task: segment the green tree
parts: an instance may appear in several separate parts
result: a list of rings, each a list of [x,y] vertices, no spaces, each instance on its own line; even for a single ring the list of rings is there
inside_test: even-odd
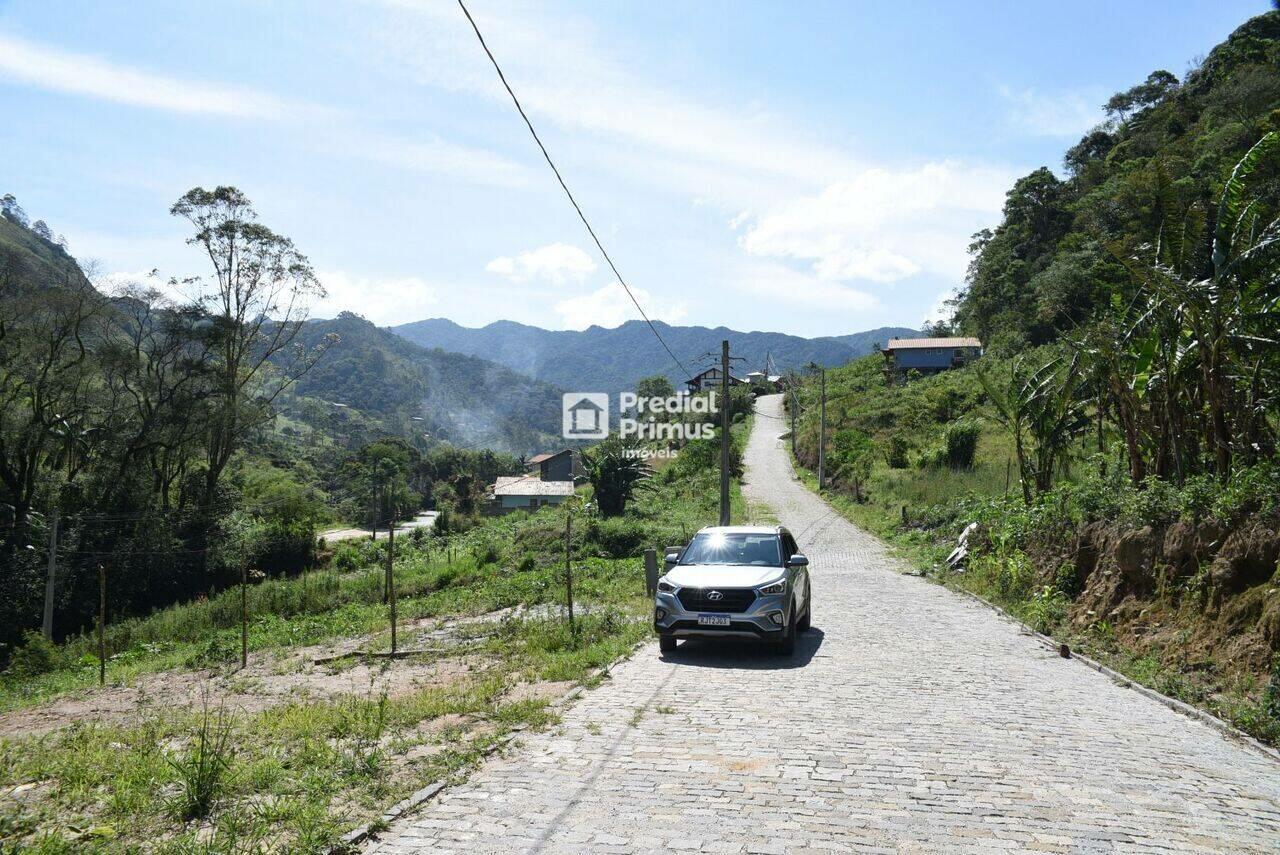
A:
[[[213,390],[214,407],[207,424],[204,504],[212,504],[221,475],[240,446],[246,431],[270,418],[273,401],[313,365],[328,344],[308,350],[292,346],[304,322],[308,303],[325,295],[306,257],[296,250],[292,241],[259,223],[249,198],[235,187],[220,186],[212,190],[196,187],[185,194],[171,207],[171,214],[187,219],[196,230],[188,242],[202,250],[214,268],[212,278],[195,277],[175,284],[195,291],[196,302],[210,314],[209,334],[216,378]]]
[[[855,429],[844,429],[836,432],[831,440],[831,459],[836,475],[849,481],[853,487],[855,500],[860,503],[865,500],[863,488],[871,473],[875,450],[875,444],[867,434]]]
[[[638,454],[641,446],[633,440],[625,440],[613,434],[591,449],[583,452],[584,465],[589,479],[593,487],[595,498],[600,514],[605,517],[621,515],[637,490],[641,489],[650,477],[650,469],[646,460]]]

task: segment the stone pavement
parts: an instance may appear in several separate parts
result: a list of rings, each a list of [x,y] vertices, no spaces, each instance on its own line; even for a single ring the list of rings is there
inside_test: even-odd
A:
[[[872,852],[1173,852],[1280,853],[1280,764],[1077,663],[1059,658],[984,607],[918,578],[902,575],[880,542],[846,522],[795,480],[778,435],[783,429],[780,395],[762,398],[746,456],[748,497],[769,505],[811,558],[815,597],[813,626],[791,659],[726,643],[688,642],[666,660],[651,643],[615,670],[612,679],[579,699],[555,731],[525,737],[523,745],[492,761],[368,847],[376,853],[515,852],[545,853],[702,851],[731,853]]]

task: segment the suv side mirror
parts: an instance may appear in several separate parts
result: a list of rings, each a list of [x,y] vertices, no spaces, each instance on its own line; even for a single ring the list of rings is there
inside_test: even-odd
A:
[[[805,555],[797,553],[792,556],[788,560],[787,565],[790,567],[808,567],[809,561]]]
[[[665,553],[664,559],[665,563],[672,564],[676,563],[679,560],[680,552],[679,548],[674,550],[670,550]]]

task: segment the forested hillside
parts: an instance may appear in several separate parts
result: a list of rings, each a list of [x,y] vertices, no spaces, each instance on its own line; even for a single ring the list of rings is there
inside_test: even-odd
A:
[[[920,552],[927,573],[977,593],[1168,694],[1205,706],[1263,739],[1280,742],[1280,465],[1276,440],[1280,425],[1280,11],[1246,22],[1181,80],[1162,69],[1107,101],[1107,120],[1065,153],[1063,179],[1046,166],[1019,180],[1009,192],[1001,223],[975,237],[973,259],[949,332],[980,336],[989,349],[974,365],[930,377],[890,375],[871,357],[827,373],[826,486],[853,518]],[[818,384],[809,379],[795,397],[802,413],[796,457],[812,471],[819,461]],[[943,562],[966,531],[965,547]]]
[[[417,440],[426,432],[435,440],[470,446],[480,445],[517,454],[531,454],[559,443],[561,390],[484,359],[422,347],[377,327],[356,315],[345,312],[335,319],[307,321],[298,337],[310,348],[330,338],[334,339],[324,359],[297,382],[295,393],[331,404],[343,404],[379,421],[384,431]]]
[[[46,627],[54,638],[82,629],[99,608],[99,573],[109,581],[110,612],[118,618],[243,582],[246,567],[281,575],[305,570],[315,559],[317,526],[325,522],[379,523],[431,506],[449,513],[455,530],[469,526],[493,477],[522,470],[516,457],[499,452],[547,449],[559,422],[559,391],[477,358],[425,350],[348,314],[335,321],[307,322],[299,308],[323,289],[293,242],[259,223],[248,201],[236,188],[194,189],[172,206],[216,264],[211,276],[182,283],[145,282],[100,293],[43,221],[31,221],[12,195],[4,198],[0,224],[0,627],[0,660],[7,660],[24,633]]]
[[[1173,266],[1179,275],[1198,277],[1208,275],[1215,229],[1264,225],[1261,210],[1274,210],[1280,198],[1280,168],[1274,158],[1260,158],[1250,179],[1249,193],[1258,203],[1245,223],[1219,223],[1218,197],[1234,165],[1267,133],[1280,128],[1280,14],[1272,12],[1249,20],[1180,80],[1167,70],[1155,70],[1143,81],[1111,98],[1105,106],[1108,119],[1064,153],[1062,178],[1045,166],[1020,179],[1008,193],[1002,223],[974,236],[973,259],[956,307],[956,324],[962,332],[978,336],[999,354],[1053,341],[1142,296],[1141,283],[1126,270],[1132,261]]]
[[[685,378],[643,321],[629,321],[612,330],[594,326],[582,331],[552,331],[504,320],[474,330],[445,319],[431,319],[392,327],[392,331],[423,346],[479,356],[564,389],[616,392],[633,389],[642,378],[662,374],[680,389]],[[843,336],[808,339],[779,333],[734,331],[723,327],[716,328],[675,326],[654,322],[663,338],[691,372],[706,367],[705,354],[718,354],[721,340],[729,340],[733,356],[743,358],[739,371],[763,370],[767,356],[773,373],[781,374],[808,364],[837,365],[872,351],[875,345],[896,336],[918,335],[918,331],[900,327],[887,327]]]

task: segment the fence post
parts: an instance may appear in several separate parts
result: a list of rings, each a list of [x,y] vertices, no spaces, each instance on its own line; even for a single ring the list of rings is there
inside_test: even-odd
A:
[[[571,527],[572,513],[566,513],[565,548],[565,568],[568,616],[571,633],[576,639],[576,629],[575,625],[572,580],[571,557],[572,538]]]
[[[47,572],[43,610],[42,631],[43,637],[48,641],[53,641],[53,629],[54,603],[56,592],[57,558],[59,527],[59,509],[56,505],[50,510],[49,521]]]
[[[241,669],[247,668],[248,622],[247,593],[248,577],[248,564],[247,560],[242,559],[242,568],[240,590],[241,588]]]
[[[659,574],[656,549],[652,548],[644,549],[643,557],[644,561],[646,592],[647,596],[654,596],[656,593]]]
[[[99,669],[99,678],[100,686],[105,686],[105,667],[106,657],[105,630],[107,599],[107,587],[105,567],[102,563],[98,563],[99,589],[100,596],[97,633],[98,637]]]
[[[391,654],[397,654],[397,606],[394,573],[394,562],[395,546],[394,531],[396,523],[395,518],[396,509],[393,504],[392,520],[388,530],[388,551],[386,571],[386,584],[390,615],[391,631]]]

